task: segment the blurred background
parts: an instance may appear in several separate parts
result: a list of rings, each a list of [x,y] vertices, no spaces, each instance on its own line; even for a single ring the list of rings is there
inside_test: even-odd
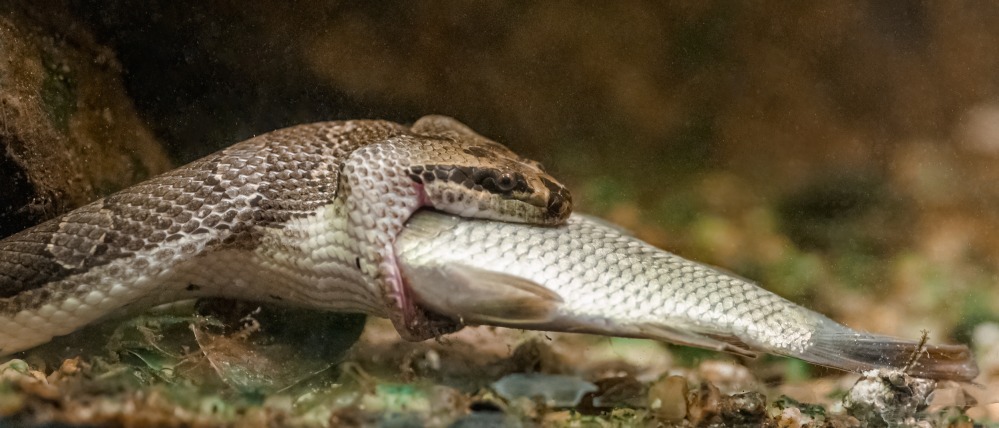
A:
[[[600,215],[635,231],[641,238],[685,256],[729,269],[797,302],[858,328],[914,338],[927,329],[932,342],[982,340],[977,346],[986,380],[999,378],[999,276],[999,24],[999,4],[988,2],[834,2],[818,5],[772,3],[757,7],[729,2],[405,2],[163,1],[65,0],[47,7],[3,5],[7,49],[19,48],[23,59],[0,66],[8,165],[31,156],[19,143],[43,136],[70,147],[100,144],[94,134],[122,145],[124,153],[86,162],[69,162],[71,180],[50,180],[29,170],[5,175],[27,196],[7,199],[0,220],[30,222],[73,207],[57,203],[83,188],[83,201],[256,134],[296,123],[331,119],[380,118],[409,123],[429,112],[450,115],[528,157],[540,160],[573,191],[578,211]],[[127,159],[132,169],[111,174],[101,160]],[[19,124],[41,111],[49,122],[42,131]],[[11,104],[12,90],[34,95],[35,107]],[[136,151],[137,139],[152,147]]]

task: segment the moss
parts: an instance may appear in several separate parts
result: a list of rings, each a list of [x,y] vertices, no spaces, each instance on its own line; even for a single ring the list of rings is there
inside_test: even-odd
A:
[[[785,395],[782,395],[775,400],[770,405],[779,410],[790,408],[796,408],[800,410],[802,414],[814,419],[824,420],[826,416],[826,409],[822,405],[810,404],[801,402]]]

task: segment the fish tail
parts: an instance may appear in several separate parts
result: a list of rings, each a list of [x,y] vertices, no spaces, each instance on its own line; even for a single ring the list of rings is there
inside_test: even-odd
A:
[[[823,317],[812,337],[812,345],[797,357],[816,364],[857,372],[861,372],[874,369],[891,369],[902,370],[912,376],[931,379],[967,382],[978,376],[979,370],[970,349],[963,345],[931,345],[926,343],[926,332],[920,341],[912,341],[898,338],[855,331]]]

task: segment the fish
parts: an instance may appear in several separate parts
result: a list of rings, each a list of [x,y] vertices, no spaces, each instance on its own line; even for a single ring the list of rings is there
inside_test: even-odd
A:
[[[718,268],[688,260],[647,243],[608,222],[580,214],[572,214],[564,225],[555,227],[463,218],[425,209],[411,217],[393,245],[406,290],[424,309],[463,325],[488,325],[534,330],[583,333],[649,339],[752,357],[765,353],[796,358],[818,365],[858,373],[873,370],[902,370],[913,377],[970,382],[979,372],[972,352],[966,345],[927,344],[925,339],[911,340],[857,331],[769,291],[752,282]]]

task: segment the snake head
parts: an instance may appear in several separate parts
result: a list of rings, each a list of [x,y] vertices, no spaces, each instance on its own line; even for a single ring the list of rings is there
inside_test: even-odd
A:
[[[451,118],[442,116],[427,116],[416,122],[411,129],[414,133],[433,138],[434,154],[421,161],[417,155],[408,168],[409,177],[422,186],[425,200],[436,209],[465,217],[475,217],[514,222],[548,225],[559,225],[567,219],[572,209],[571,195],[564,185],[544,171],[540,163],[521,157],[504,146],[479,135],[464,125]]]

